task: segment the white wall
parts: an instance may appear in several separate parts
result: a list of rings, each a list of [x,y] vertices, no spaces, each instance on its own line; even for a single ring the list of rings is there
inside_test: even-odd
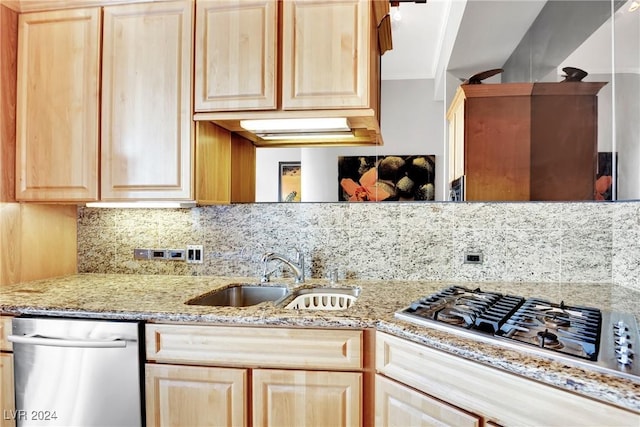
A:
[[[640,200],[640,102],[640,74],[616,74],[615,82],[616,102],[616,107],[615,111],[616,123],[615,149],[618,153],[618,189],[617,194],[619,200]]]
[[[301,156],[300,149],[296,148],[258,148],[256,151],[256,202],[278,202],[278,184],[279,162],[284,161],[290,162],[299,161]]]
[[[617,73],[612,76],[611,74],[590,74],[584,81],[596,81],[609,82],[598,92],[598,150],[603,152],[616,151],[618,164],[617,195],[617,200],[640,200],[640,145],[640,102],[640,73]],[[615,89],[615,109],[613,94]],[[615,129],[613,125],[615,115]]]
[[[256,202],[273,202],[278,200],[278,161],[301,161],[302,188],[301,193],[302,201],[313,202],[334,202],[338,200],[338,156],[408,155],[431,154],[436,155],[436,200],[443,200],[444,195],[445,151],[444,133],[445,121],[444,102],[434,100],[434,80],[423,79],[419,80],[382,80],[381,95],[381,130],[385,145],[378,147],[299,148],[294,149],[274,148],[258,148],[256,159],[257,166]]]

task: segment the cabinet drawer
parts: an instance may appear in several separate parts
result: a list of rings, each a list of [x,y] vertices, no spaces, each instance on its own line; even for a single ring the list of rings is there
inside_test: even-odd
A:
[[[12,325],[11,321],[12,317],[8,316],[0,316],[0,350],[12,351],[12,344],[7,340],[7,336],[11,333]]]
[[[639,414],[512,374],[459,357],[451,355],[383,333],[377,332],[376,337],[376,370],[388,377],[392,378],[437,398],[491,419],[495,422],[504,425],[637,425]]]
[[[357,370],[363,368],[362,348],[363,344],[363,331],[348,330],[268,328],[146,324],[146,351],[147,359],[159,362],[170,362],[226,366],[303,368],[308,369]]]
[[[461,410],[455,407],[386,378],[381,375],[376,375],[376,425],[381,427],[396,426],[430,426],[437,425],[463,427],[480,427],[482,418]]]

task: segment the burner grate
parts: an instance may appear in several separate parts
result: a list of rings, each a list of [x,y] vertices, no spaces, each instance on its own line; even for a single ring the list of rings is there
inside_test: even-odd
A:
[[[545,348],[589,360],[597,360],[601,326],[602,321],[600,310],[594,308],[577,306],[566,306],[563,301],[559,304],[553,304],[548,301],[536,298],[532,298],[525,301],[522,305],[501,327],[498,335],[528,344]]]
[[[478,328],[495,334],[499,331],[501,327],[507,320],[518,308],[524,301],[523,297],[510,296],[503,296],[493,305],[489,309],[476,319],[475,324]]]

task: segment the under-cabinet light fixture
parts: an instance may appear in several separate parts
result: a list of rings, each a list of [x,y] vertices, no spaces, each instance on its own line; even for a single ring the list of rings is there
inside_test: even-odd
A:
[[[84,206],[92,208],[142,208],[140,209],[149,208],[192,208],[196,206],[195,201],[138,201],[134,202],[87,202]]]
[[[240,125],[242,128],[257,134],[273,134],[271,133],[284,134],[300,133],[303,134],[318,133],[341,132],[348,132],[352,129],[350,129],[346,118],[297,118],[293,119],[274,119],[252,120],[241,120]]]
[[[330,132],[312,132],[306,133],[302,132],[288,133],[289,132],[281,133],[257,133],[255,134],[264,140],[332,140],[341,140],[355,137],[353,133],[349,131],[342,131],[340,132],[332,131]]]

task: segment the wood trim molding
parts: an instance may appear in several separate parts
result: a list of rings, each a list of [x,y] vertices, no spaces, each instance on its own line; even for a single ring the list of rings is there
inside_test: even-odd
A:
[[[4,2],[0,7],[0,91],[1,95],[0,100],[0,202],[15,202],[15,153],[16,131],[16,97],[17,61],[18,14],[9,8],[4,7]]]
[[[3,5],[20,13],[40,11],[56,10],[80,8],[109,6],[121,4],[142,3],[157,2],[172,1],[174,0],[1,0]]]

